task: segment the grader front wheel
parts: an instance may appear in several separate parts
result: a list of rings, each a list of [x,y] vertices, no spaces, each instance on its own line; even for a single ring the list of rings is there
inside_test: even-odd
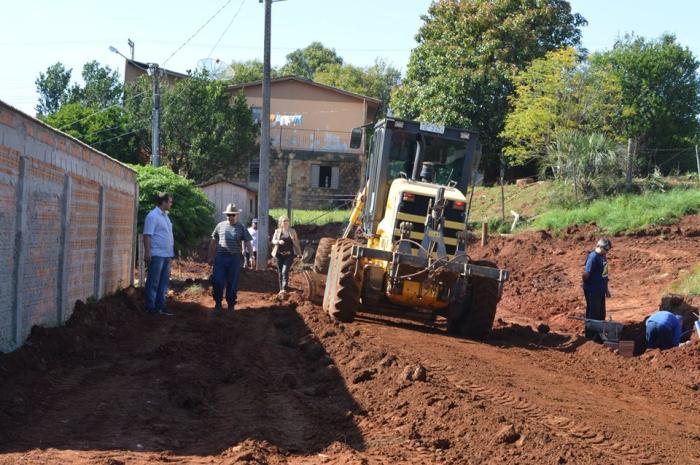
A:
[[[461,311],[452,311],[448,317],[448,332],[479,340],[487,339],[491,333],[498,303],[500,299],[498,281],[481,277],[471,277],[471,288],[462,306]],[[497,268],[495,263],[487,261],[476,261],[474,265]]]
[[[352,247],[356,243],[351,240],[342,240],[337,242],[333,249],[331,256],[326,292],[324,296],[324,307],[330,316],[340,321],[349,323],[353,321],[360,302],[360,290],[355,275],[356,259],[351,255]]]

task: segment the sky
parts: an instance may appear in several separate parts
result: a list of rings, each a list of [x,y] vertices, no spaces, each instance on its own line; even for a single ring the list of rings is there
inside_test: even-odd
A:
[[[78,80],[84,62],[95,60],[123,73],[124,59],[108,49],[115,46],[122,54],[130,56],[127,38],[135,42],[135,60],[155,63],[181,73],[196,68],[200,60],[211,58],[225,63],[262,57],[264,14],[263,5],[256,0],[200,0],[196,2],[180,0],[123,0],[114,3],[97,0],[3,0],[2,8],[3,26],[0,30],[0,56],[3,62],[0,72],[0,99],[32,115],[37,102],[35,81],[39,74],[58,61],[73,69],[73,80]],[[416,46],[415,35],[432,0],[285,0],[272,3],[272,66],[284,65],[286,54],[316,40],[333,49],[348,63],[359,66],[369,66],[379,57],[405,72],[412,47]],[[679,43],[691,49],[700,58],[700,32],[696,18],[700,17],[700,2],[693,0],[571,0],[572,9],[585,17],[589,24],[583,30],[583,44],[590,52],[610,49],[618,37],[631,32],[647,38],[655,38],[666,32],[675,33]]]

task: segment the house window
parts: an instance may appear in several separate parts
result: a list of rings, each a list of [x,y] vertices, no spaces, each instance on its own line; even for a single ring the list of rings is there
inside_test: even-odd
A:
[[[338,189],[339,187],[339,167],[327,165],[317,165],[312,165],[311,182],[311,187],[315,188]]]
[[[249,175],[248,177],[250,182],[256,183],[259,182],[259,160],[252,160],[249,164]]]
[[[253,106],[252,108],[251,106],[252,113],[252,117],[255,124],[259,125],[261,122],[262,112],[262,108]]]

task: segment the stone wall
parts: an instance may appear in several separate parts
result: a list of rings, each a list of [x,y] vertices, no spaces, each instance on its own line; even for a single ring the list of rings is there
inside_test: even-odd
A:
[[[328,208],[333,202],[328,199],[332,196],[355,196],[360,186],[363,173],[363,156],[357,154],[337,153],[276,151],[271,154],[270,163],[270,204],[271,208],[287,207],[288,185],[291,190],[292,205],[294,209],[321,209]],[[317,180],[313,176],[314,172],[313,165],[329,167],[336,170],[337,176],[336,184],[327,188],[317,186]]]

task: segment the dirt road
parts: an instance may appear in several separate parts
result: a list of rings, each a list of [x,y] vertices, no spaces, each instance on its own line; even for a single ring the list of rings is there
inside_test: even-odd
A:
[[[542,232],[494,240],[479,253],[510,269],[513,277],[506,289],[493,337],[487,344],[447,336],[440,322],[433,327],[363,317],[351,325],[336,324],[297,294],[282,302],[274,298],[275,273],[248,272],[243,278],[239,309],[233,314],[214,318],[206,286],[180,286],[171,307],[175,317],[145,316],[138,292],[120,294],[97,304],[80,306],[67,328],[34,331],[27,347],[0,358],[0,464],[154,464],[158,463],[273,464],[432,464],[700,464],[700,341],[666,352],[651,351],[629,360],[578,337],[579,326],[565,316],[582,312],[578,277],[593,231],[573,229],[561,239]],[[700,230],[700,220],[691,217],[676,228],[634,238],[615,238],[610,259],[613,315],[635,323],[656,306],[664,287],[697,260],[700,244],[694,231]],[[175,272],[190,276],[206,276],[205,266]],[[530,327],[545,322],[555,331],[542,335]]]

